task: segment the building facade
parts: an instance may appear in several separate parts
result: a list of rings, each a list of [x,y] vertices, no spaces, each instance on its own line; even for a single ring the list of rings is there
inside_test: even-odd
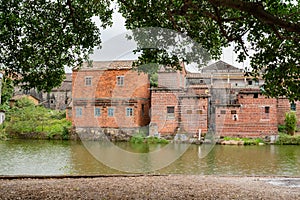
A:
[[[291,103],[285,98],[269,98],[263,95],[260,88],[264,82],[261,78],[256,79],[245,77],[243,71],[222,61],[217,62],[204,68],[199,72],[189,72],[183,67],[182,71],[162,70],[158,71],[158,79],[157,86],[150,88],[149,75],[132,71],[132,61],[115,61],[111,62],[93,62],[91,67],[86,64],[82,69],[73,71],[72,80],[72,102],[67,117],[72,121],[76,131],[83,134],[94,133],[98,130],[104,130],[106,134],[127,134],[131,135],[139,131],[141,127],[149,127],[149,135],[166,135],[187,134],[198,137],[200,133],[214,132],[220,136],[249,137],[264,137],[278,134],[278,125],[284,123],[285,113],[292,110],[297,113],[299,126],[300,124],[299,102]]]
[[[138,131],[140,127],[147,126],[150,121],[149,113],[150,105],[150,82],[147,74],[137,72],[132,70],[132,61],[116,61],[112,62],[93,62],[91,68],[86,65],[79,70],[73,70],[72,91],[72,111],[71,116],[73,124],[77,132],[82,132],[82,130],[105,131],[109,134],[120,131],[125,131],[133,133]]]

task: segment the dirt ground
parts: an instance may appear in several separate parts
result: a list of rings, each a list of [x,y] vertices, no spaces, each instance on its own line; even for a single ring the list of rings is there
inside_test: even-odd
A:
[[[164,176],[120,176],[72,178],[28,178],[14,179],[0,178],[0,199],[300,199],[300,178],[263,177],[230,177],[187,175],[168,175]]]

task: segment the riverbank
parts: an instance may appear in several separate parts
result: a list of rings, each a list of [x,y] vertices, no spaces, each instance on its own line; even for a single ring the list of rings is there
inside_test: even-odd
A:
[[[168,175],[166,176],[111,176],[90,178],[48,178],[38,179],[34,178],[10,179],[0,179],[0,199],[92,199],[298,199],[300,196],[300,190],[294,185],[280,186],[269,183],[280,178],[278,177],[229,177],[190,175]],[[288,181],[291,179],[283,178]]]

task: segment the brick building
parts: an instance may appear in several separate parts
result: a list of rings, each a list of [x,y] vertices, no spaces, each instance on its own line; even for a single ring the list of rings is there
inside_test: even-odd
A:
[[[148,125],[150,121],[149,113],[150,105],[150,82],[147,74],[137,72],[132,70],[132,61],[115,61],[111,62],[93,62],[91,67],[86,64],[79,70],[73,70],[72,93],[72,121],[77,131],[85,129],[104,130],[107,132],[113,132],[117,130],[125,129],[132,132],[137,131],[141,127]]]
[[[242,70],[221,61],[215,63],[204,68],[199,72],[188,72],[185,68],[181,71],[159,70],[157,87],[150,87],[148,74],[138,73],[132,70],[132,61],[114,61],[112,62],[93,62],[91,67],[86,62],[81,70],[74,70],[72,77],[72,100],[70,112],[66,114],[72,121],[77,133],[82,134],[94,133],[98,130],[103,130],[107,133],[128,134],[136,133],[142,127],[147,127],[150,123],[149,134],[173,135],[180,133],[195,135],[200,132],[204,133],[211,131],[221,136],[262,137],[278,134],[278,124],[283,124],[285,113],[291,110],[295,111],[298,117],[298,125],[300,125],[300,102],[291,103],[285,98],[268,98],[262,94],[260,88],[264,82],[261,78],[255,80],[250,77],[245,77]]]
[[[208,110],[208,95],[204,92],[207,87],[201,84],[195,84],[191,87],[187,87],[186,74],[185,69],[181,72],[175,71],[169,72],[161,70],[158,74],[158,87],[151,89],[151,128],[150,134],[160,133],[162,135],[173,135],[177,133],[186,133],[194,135],[201,131],[207,132],[208,124],[207,114]]]

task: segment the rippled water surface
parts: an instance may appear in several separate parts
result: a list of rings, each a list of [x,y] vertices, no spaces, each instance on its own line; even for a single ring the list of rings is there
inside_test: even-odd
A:
[[[204,146],[191,145],[185,153],[176,161],[167,167],[154,172],[154,173],[171,174],[203,174],[226,175],[273,175],[300,176],[300,146],[275,146],[271,145],[259,146],[223,146],[217,145],[212,149],[208,155],[201,159],[198,157],[198,153],[203,151]],[[76,174],[119,174],[123,172],[112,169],[104,165],[98,161],[89,153],[81,142],[67,141],[51,141],[29,140],[11,140],[9,141],[0,141],[0,175],[53,175]],[[142,152],[155,151],[164,147],[161,145],[150,145],[140,144],[120,143],[118,146],[130,152]],[[123,159],[117,154],[111,151],[110,155],[117,159]],[[151,159],[145,163],[145,166],[150,165]]]

